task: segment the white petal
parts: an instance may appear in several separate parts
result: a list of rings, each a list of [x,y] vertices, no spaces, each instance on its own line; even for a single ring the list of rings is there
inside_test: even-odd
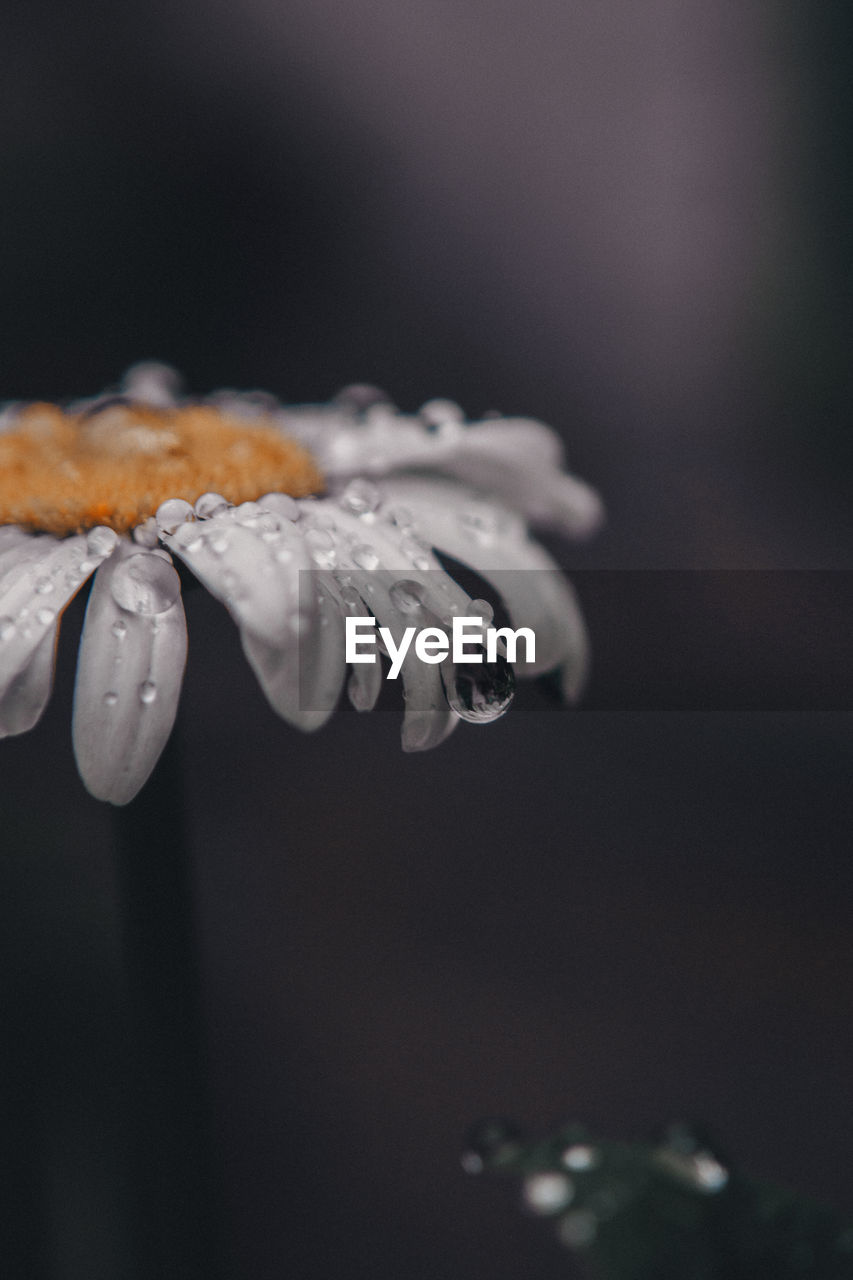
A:
[[[89,791],[97,798],[122,806],[131,800],[146,781],[158,759],[174,724],[186,657],[187,637],[184,611],[180,595],[168,609],[151,617],[121,608],[111,592],[111,578],[124,559],[141,553],[139,547],[123,541],[110,561],[99,570],[90,595],[80,647],[74,697],[72,736],[79,771]]]
[[[0,526],[0,555],[11,548],[25,541],[28,541],[34,536],[17,526],[11,525]]]
[[[0,737],[10,736],[26,732],[34,726],[42,715],[52,692],[58,625],[54,624],[39,642],[29,663],[11,683],[0,701]]]
[[[281,421],[313,450],[326,476],[339,481],[362,473],[378,477],[414,471],[431,471],[455,477],[506,500],[530,521],[558,528],[572,537],[587,537],[601,525],[604,510],[598,494],[588,485],[562,470],[563,447],[559,437],[542,423],[525,419],[497,419],[466,425],[453,421],[432,432],[421,419],[396,414],[389,406],[377,406],[362,420],[354,420],[337,409],[305,414],[285,413]]]
[[[324,520],[323,528],[334,537],[338,565],[334,575],[343,586],[353,588],[379,623],[390,631],[396,645],[400,645],[405,629],[417,623],[395,603],[394,589],[403,581],[414,585],[426,613],[419,625],[445,624],[457,613],[464,614],[470,598],[443,570],[438,562],[422,545],[406,549],[412,536],[375,515],[367,520],[344,509],[335,499],[299,504],[308,517]],[[439,667],[421,662],[410,648],[401,665],[405,704],[402,738],[404,751],[426,750],[438,744],[456,727],[456,718],[447,704]]]
[[[240,523],[230,510],[209,519],[182,525],[174,535],[163,536],[162,540],[189,568],[208,590],[225,604],[239,625],[273,648],[286,643],[289,629],[298,610],[298,590],[299,570],[313,567],[307,552],[291,522],[271,515],[256,528]]]
[[[57,545],[57,540],[48,536],[24,534],[23,538],[9,539],[0,544],[0,592],[2,592],[4,585],[21,566],[36,564],[51,550]]]
[[[458,721],[447,703],[439,666],[422,663],[411,646],[402,662],[400,673],[403,682],[405,705],[401,736],[403,750],[409,752],[428,750],[442,742],[456,727]],[[388,628],[396,646],[400,646],[405,628],[413,625],[413,618],[398,609],[390,593],[399,578],[399,574],[375,571],[352,574],[353,584],[381,626]],[[431,617],[418,624],[416,620],[414,625],[433,625],[435,618]]]
[[[565,695],[572,700],[579,695],[585,679],[589,651],[588,636],[573,588],[549,554],[528,536],[517,516],[474,492],[441,480],[412,477],[395,477],[382,482],[387,501],[404,505],[412,514],[416,525],[438,550],[477,571],[501,595],[514,627],[531,627],[536,637],[536,662],[516,661],[517,674],[534,675],[560,667]]]
[[[304,606],[299,616],[303,619],[302,630],[294,634],[288,644],[276,647],[270,646],[245,629],[241,631],[243,649],[271,706],[287,722],[305,731],[313,731],[326,722],[333,712],[339,698],[346,672],[344,622],[339,602],[317,574],[302,584],[302,595],[312,590],[317,593],[316,611],[310,614]]]
[[[381,692],[383,673],[382,665],[380,661],[369,663],[356,663],[351,665],[347,691],[350,703],[357,710],[363,712],[373,710]],[[353,591],[340,588],[336,582],[341,602],[342,617],[364,618],[370,616],[369,612],[360,597]]]
[[[88,551],[85,536],[75,536],[60,541],[50,536],[38,536],[6,553],[14,562],[7,564],[0,583],[0,697],[27,666],[45,635],[52,630],[64,607],[105,557]]]

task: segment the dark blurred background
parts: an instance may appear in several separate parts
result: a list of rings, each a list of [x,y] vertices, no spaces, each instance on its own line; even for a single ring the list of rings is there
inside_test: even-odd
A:
[[[189,390],[262,386],[288,401],[325,400],[350,381],[378,383],[407,411],[433,396],[543,419],[564,434],[572,465],[605,494],[609,527],[585,548],[553,544],[565,568],[578,570],[596,651],[606,656],[585,711],[558,712],[532,687],[506,719],[482,731],[468,726],[425,758],[400,754],[395,699],[368,719],[345,708],[319,735],[305,739],[276,721],[253,682],[227,614],[199,590],[189,597],[190,657],[180,716],[211,1140],[197,1155],[215,1191],[220,1270],[235,1280],[564,1276],[571,1264],[545,1230],[512,1210],[512,1192],[463,1177],[457,1158],[466,1127],[482,1113],[509,1112],[533,1133],[568,1115],[612,1136],[632,1136],[673,1115],[706,1120],[742,1167],[853,1209],[850,1137],[851,1006],[850,717],[823,687],[820,711],[760,698],[708,699],[701,660],[689,665],[680,710],[661,709],[645,688],[639,643],[665,683],[666,645],[655,651],[656,601],[671,625],[679,607],[635,584],[622,609],[599,570],[824,570],[821,601],[850,566],[851,437],[853,20],[842,0],[663,0],[568,4],[563,0],[370,0],[67,6],[36,0],[1,11],[0,394],[7,399],[84,396],[114,383],[131,362],[156,357],[182,369]],[[126,930],[109,810],[88,798],[73,769],[69,723],[78,605],[70,611],[54,701],[38,729],[1,747],[4,1148],[13,1211],[10,1276],[140,1280],[134,1084],[147,1071],[135,1048]],[[772,592],[732,591],[726,573],[707,578],[684,625],[694,636],[736,631],[756,679],[780,653],[841,669],[850,611],[791,651],[791,605],[776,611]]]

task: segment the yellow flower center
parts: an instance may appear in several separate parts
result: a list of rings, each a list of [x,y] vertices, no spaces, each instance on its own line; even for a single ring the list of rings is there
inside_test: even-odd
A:
[[[217,492],[233,504],[256,499],[268,492],[281,492],[297,498],[320,492],[324,485],[313,457],[303,446],[281,434],[269,419],[242,420],[207,405],[165,409],[114,401],[89,413],[72,415],[51,404],[32,404],[18,413],[12,430],[0,435],[0,524],[14,524],[62,536],[104,524],[123,533],[150,517],[165,500],[179,497],[193,504],[204,492]]]

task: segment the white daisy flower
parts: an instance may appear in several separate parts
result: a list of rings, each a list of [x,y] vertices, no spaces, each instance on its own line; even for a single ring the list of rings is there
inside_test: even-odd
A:
[[[299,729],[314,730],[331,715],[347,680],[344,635],[346,617],[373,617],[395,642],[415,620],[447,628],[456,614],[491,618],[491,605],[470,599],[444,568],[436,552],[473,569],[499,593],[513,627],[529,626],[536,634],[535,661],[516,664],[522,675],[558,670],[566,697],[577,696],[586,668],[586,636],[574,594],[549,555],[528,536],[528,520],[582,537],[600,524],[601,505],[593,490],[561,470],[562,452],[557,436],[537,422],[496,417],[470,424],[449,401],[431,401],[416,416],[403,416],[369,388],[351,388],[328,406],[284,408],[268,396],[223,392],[202,401],[177,400],[175,374],[161,366],[141,365],[129,371],[120,394],[60,408],[47,404],[11,405],[0,416],[0,737],[33,728],[51,695],[58,628],[63,608],[93,578],[77,662],[72,731],[78,770],[92,795],[120,806],[131,800],[152,771],[174,724],[187,650],[187,630],[175,558],[227,608],[238,625],[245,653],[273,709]],[[401,665],[405,704],[403,749],[422,750],[439,743],[461,719],[488,720],[504,711],[512,691],[494,664],[464,678],[448,663],[428,665],[409,653]],[[351,665],[347,687],[351,702],[362,711],[374,706],[383,677],[380,663]]]

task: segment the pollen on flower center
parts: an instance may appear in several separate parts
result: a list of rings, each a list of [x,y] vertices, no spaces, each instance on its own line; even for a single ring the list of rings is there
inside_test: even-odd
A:
[[[193,504],[204,492],[218,492],[229,502],[240,503],[273,491],[301,497],[323,491],[322,477],[313,457],[302,445],[284,435],[267,419],[243,420],[206,405],[164,409],[115,400],[82,414],[70,414],[53,405],[36,403],[19,411],[10,430],[0,435],[0,524],[14,524],[61,536],[105,524],[122,533],[145,521],[166,499],[181,498]]]

